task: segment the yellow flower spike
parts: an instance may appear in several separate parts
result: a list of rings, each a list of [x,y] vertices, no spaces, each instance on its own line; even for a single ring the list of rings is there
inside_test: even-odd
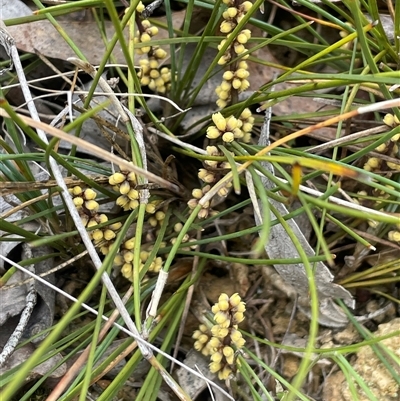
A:
[[[134,249],[135,243],[135,237],[133,237],[131,238],[126,241],[125,241],[123,245],[125,249],[130,250]]]
[[[100,247],[100,251],[105,257],[109,252],[109,247],[108,245],[104,245]]]
[[[215,180],[215,175],[211,172],[205,169],[199,169],[198,177],[204,182],[209,184],[214,182]]]
[[[224,101],[228,99],[230,95],[229,92],[229,91],[222,90],[222,87],[221,90],[218,95],[219,98]]]
[[[79,197],[75,197],[77,198],[73,198],[73,202],[74,204],[77,208],[81,208],[84,202],[83,198]]]
[[[220,339],[216,337],[211,337],[211,338],[209,342],[209,347],[210,345],[211,349],[215,349],[219,348],[222,344]]]
[[[198,338],[198,342],[203,343],[201,344],[206,344],[208,342],[209,338],[206,334],[202,333],[201,333]]]
[[[119,191],[122,195],[127,195],[131,188],[129,183],[128,181],[124,181],[120,186]]]
[[[243,45],[247,43],[249,38],[244,33],[240,33],[237,37],[236,39],[239,44],[243,44]]]
[[[139,205],[139,201],[137,200],[131,200],[129,203],[129,209],[132,210],[136,209]]]
[[[85,202],[85,206],[88,210],[96,212],[99,208],[99,204],[95,201],[94,200],[90,200]]]
[[[124,252],[123,257],[124,261],[127,263],[129,263],[133,261],[134,257],[134,253],[130,251],[126,251],[128,252]]]
[[[218,99],[216,102],[217,106],[221,109],[225,108],[227,106],[227,102],[226,100]]]
[[[240,79],[236,78],[232,80],[232,86],[235,90],[239,90],[241,88],[242,82]]]
[[[113,263],[115,264],[113,265],[119,266],[123,265],[124,262],[121,254],[117,254],[114,259]]]
[[[97,194],[95,191],[89,188],[84,191],[84,196],[86,200],[94,200],[96,198]]]
[[[112,224],[108,227],[112,230],[115,231],[119,230],[122,226],[122,223],[121,222],[117,222]]]
[[[147,76],[143,77],[140,80],[141,85],[144,86],[148,86],[150,83],[150,78]]]
[[[188,207],[192,210],[196,208],[198,204],[198,200],[196,199],[190,199],[187,203]]]
[[[80,216],[81,222],[84,227],[86,227],[88,223],[89,219],[90,218],[86,215],[82,215],[84,216]]]
[[[400,164],[398,164],[390,162],[386,162],[387,165],[391,170],[400,171]]]
[[[390,127],[391,127],[395,126],[394,116],[391,114],[386,114],[383,119],[384,124],[385,124]]]
[[[243,110],[240,116],[241,121],[242,120],[246,120],[251,117],[252,117],[252,113],[250,109],[248,108],[247,108]]]
[[[248,133],[252,131],[253,127],[253,124],[247,122],[242,125],[241,129],[244,133]]]
[[[210,358],[212,362],[219,363],[222,361],[223,356],[220,352],[216,352],[212,354]]]
[[[236,26],[236,23],[232,21],[223,21],[220,25],[220,32],[223,33],[229,33],[233,31]]]
[[[141,251],[139,255],[140,259],[142,262],[146,262],[148,258],[150,253],[146,251]]]
[[[100,224],[103,223],[107,222],[108,221],[108,217],[104,214],[101,214],[97,216],[98,220]]]
[[[228,346],[225,346],[222,351],[224,356],[227,358],[228,358],[234,355],[234,351],[232,347]],[[231,364],[233,363],[229,362],[227,362]]]
[[[221,304],[219,303],[229,302],[230,298],[229,297],[226,293],[221,293],[218,299],[218,301],[217,305]]]
[[[88,223],[87,224],[87,228],[90,228],[95,226],[99,224],[93,219],[90,219]]]
[[[230,143],[234,141],[234,134],[231,132],[227,132],[222,136],[222,140],[227,143]]]
[[[390,241],[399,242],[400,242],[400,232],[398,231],[389,231],[388,234],[388,238]]]
[[[239,121],[233,116],[231,116],[226,119],[226,130],[228,131],[232,131],[238,127]]]
[[[248,80],[244,79],[243,81],[242,79],[242,83],[240,88],[239,91],[242,92],[248,89],[250,85],[250,82]]]
[[[240,8],[242,11],[247,13],[251,8],[253,4],[251,3],[253,2],[248,1],[244,1],[240,6]]]
[[[221,370],[222,366],[219,362],[212,362],[211,364],[210,362],[209,369],[211,373],[216,373]]]
[[[236,74],[235,74],[237,78],[242,79],[248,78],[250,74],[248,70],[241,68],[239,68],[236,72]]]
[[[219,372],[218,377],[221,380],[227,380],[230,376],[232,374],[232,370],[229,366],[225,366],[222,370],[222,371]]]
[[[397,135],[394,135],[391,139],[392,142],[396,142],[400,141],[400,134],[395,134]]]
[[[207,128],[206,134],[207,138],[212,139],[217,139],[221,134],[219,130],[215,126],[211,126]]]
[[[226,328],[220,328],[219,325],[215,325],[211,328],[211,332],[213,336],[218,338],[221,339],[225,338],[229,333],[229,330]]]
[[[140,41],[143,42],[147,42],[151,41],[151,37],[148,33],[144,32],[146,33],[142,33],[140,37]]]
[[[201,330],[195,330],[192,335],[192,338],[196,340],[203,334]]]
[[[381,153],[385,152],[386,148],[387,150],[387,145],[384,143],[383,143],[374,149],[378,152]]]
[[[147,33],[151,36],[155,36],[157,35],[159,31],[157,27],[155,26],[150,26],[152,27],[148,28]]]
[[[240,312],[235,312],[233,316],[233,320],[234,324],[238,324],[242,322],[244,319],[244,314]]]
[[[155,217],[158,221],[164,220],[165,218],[165,214],[162,210],[158,210],[160,211],[156,212]]]
[[[232,71],[228,70],[229,71],[225,71],[223,75],[223,79],[227,81],[229,81],[233,79],[234,75],[234,73]]]
[[[216,127],[221,131],[225,131],[226,127],[226,121],[222,114],[219,111],[218,113],[214,113],[212,116],[212,119]]]
[[[154,57],[156,57],[158,59],[165,59],[167,56],[167,52],[164,50],[160,48],[157,48],[153,53]]]
[[[153,203],[148,203],[145,208],[146,212],[150,214],[154,214],[156,210],[156,205],[152,204]]]
[[[229,7],[226,11],[226,12],[229,16],[231,18],[235,18],[238,13],[238,9],[235,7]]]
[[[148,29],[151,25],[150,21],[148,19],[144,19],[143,21],[142,19],[142,26],[144,29]]]
[[[122,276],[129,280],[132,280],[132,274],[133,268],[132,264],[128,263],[126,263],[122,266],[121,271]]]
[[[72,191],[72,195],[77,196],[81,194],[82,192],[82,188],[79,186],[75,186],[74,188],[73,186],[71,193]]]
[[[378,168],[380,164],[380,160],[378,158],[374,157],[373,157],[369,159],[366,164],[371,168],[373,169]]]
[[[217,192],[218,196],[220,196],[222,198],[226,197],[229,193],[229,192],[228,188],[224,187],[223,187]]]
[[[218,65],[224,65],[230,60],[230,56],[228,55],[223,55],[218,61]]]
[[[233,133],[234,133],[234,138],[237,139],[242,139],[244,136],[244,132],[241,132],[243,131],[239,129],[235,129]]]
[[[121,207],[123,208],[127,207],[126,206],[129,202],[129,198],[127,196],[121,195],[123,196],[118,197],[116,201],[116,204]]]
[[[242,338],[242,334],[237,329],[233,329],[230,334],[230,337],[232,341],[235,345],[237,345],[236,343]]]
[[[200,342],[196,341],[195,341],[194,345],[194,349],[197,351],[199,351],[199,352],[203,350],[204,346],[205,345]]]
[[[234,308],[238,307],[241,303],[242,301],[240,295],[238,293],[234,293],[229,299],[230,305]]]
[[[230,305],[229,303],[229,299],[222,299],[224,300],[219,300],[218,303],[219,310],[224,312],[228,310]]]
[[[158,223],[157,218],[156,220],[154,216],[153,216],[148,219],[148,224],[149,222],[150,226],[154,228],[157,227]]]
[[[149,62],[149,65],[150,69],[158,69],[159,67],[159,62],[157,60],[153,59],[152,58]]]
[[[110,229],[106,229],[103,234],[104,235],[104,239],[108,241],[109,241],[115,238],[116,237],[116,233],[112,230]]]
[[[192,192],[192,196],[197,199],[201,199],[203,195],[203,193],[201,189],[197,188],[195,188]]]
[[[144,11],[145,7],[141,1],[140,1],[137,6],[136,9],[137,12],[142,13]]]
[[[164,80],[161,76],[161,75],[157,78],[155,78],[155,84],[157,88],[165,88],[165,87],[164,83],[165,84]]]
[[[214,319],[216,323],[220,325],[226,322],[227,321],[229,321],[229,317],[228,314],[223,311],[219,310],[214,316]]]
[[[102,230],[98,229],[97,229],[92,232],[92,239],[95,241],[99,241],[103,239],[103,234]]]
[[[232,83],[229,82],[225,80],[223,80],[220,86],[219,85],[220,90],[225,92],[229,92],[232,86]],[[218,93],[217,93],[218,95],[220,94]]]
[[[238,43],[233,46],[234,49],[236,54],[239,55],[245,52],[246,50],[246,48],[240,43]]]
[[[149,75],[150,75],[150,78],[155,79],[160,77],[160,72],[158,70],[154,69],[152,70],[151,71]],[[155,82],[154,84],[156,85]]]
[[[139,191],[135,189],[131,189],[128,193],[127,195],[130,200],[134,200],[139,199]]]

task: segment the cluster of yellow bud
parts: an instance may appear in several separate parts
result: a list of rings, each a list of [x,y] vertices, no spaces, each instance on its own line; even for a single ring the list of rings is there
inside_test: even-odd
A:
[[[196,241],[196,239],[189,236],[189,234],[185,234],[182,239],[180,243],[188,243],[189,247],[182,247],[180,248],[181,250],[188,251],[196,249],[196,245],[190,245],[190,243]],[[173,228],[175,233],[179,233],[182,231],[183,225],[181,222],[175,224]],[[169,240],[172,245],[176,243],[177,239],[177,237],[173,237]]]
[[[158,27],[152,26],[149,20],[145,19],[140,21],[140,24],[138,24],[139,30],[138,29],[134,38],[134,43],[136,44],[140,43],[149,44],[152,37],[158,34]],[[148,54],[151,50],[151,46],[137,47],[135,50],[138,55]],[[142,8],[138,6],[137,10]]]
[[[128,280],[132,281],[133,268],[134,254],[135,237],[134,237],[127,240],[123,243],[119,252],[114,259],[114,265],[121,268],[121,274]],[[148,246],[146,250],[142,248],[139,255],[140,259],[140,270],[143,268],[149,257],[153,246]],[[158,273],[162,267],[163,261],[161,257],[156,257],[151,263],[149,267],[148,271],[155,273]]]
[[[192,194],[193,198],[189,200],[187,204],[188,204],[189,208],[193,210],[194,209],[196,208],[198,204],[200,199],[211,189],[211,185],[207,185],[202,188],[197,188],[193,189]],[[211,202],[209,201],[204,204],[198,214],[198,217],[202,219],[207,218],[211,211]]]
[[[154,228],[160,225],[160,227],[165,218],[165,212],[161,211],[163,210],[158,210],[150,217],[148,219],[149,224]]]
[[[221,109],[227,106],[231,99],[233,89],[239,93],[247,90],[250,84],[247,79],[249,76],[248,65],[245,60],[249,55],[245,55],[247,43],[251,37],[251,31],[248,29],[244,29],[238,33],[235,37],[232,37],[232,32],[250,9],[253,4],[249,1],[242,2],[233,0],[223,0],[224,4],[229,7],[222,13],[223,20],[220,26],[220,32],[227,35],[225,39],[222,40],[218,46],[218,50],[222,49],[227,41],[229,42],[228,47],[218,61],[218,65],[224,65],[239,57],[240,61],[235,61],[229,66],[229,70],[224,73],[222,83],[215,89],[218,96],[217,104]]]
[[[370,157],[365,163],[363,167],[366,171],[385,170],[386,165],[390,170],[400,171],[400,159],[398,163],[388,161],[384,161],[377,157]],[[400,133],[393,136],[387,143],[383,143],[374,149],[376,152],[381,153],[394,158],[399,158],[399,150],[398,143],[400,140]],[[386,114],[383,120],[384,123],[391,128],[394,128],[400,126],[400,121],[397,116],[390,114]]]
[[[100,247],[101,254],[105,255],[109,252],[109,248],[113,242],[117,232],[123,226],[120,222],[99,228],[94,228],[98,225],[103,224],[108,222],[108,217],[104,214],[98,214],[99,204],[95,199],[97,195],[95,191],[89,188],[83,190],[79,185],[69,189],[71,195],[80,215],[82,223],[87,229],[91,229],[89,235],[95,245]]]
[[[170,87],[171,77],[171,73],[168,67],[159,68],[159,63],[158,59],[164,58],[166,57],[166,53],[163,49],[159,48],[147,59],[143,59],[139,61],[141,69],[138,74],[142,86],[148,86],[152,90],[159,93],[165,93]]]
[[[395,242],[400,243],[400,231],[394,230],[388,232],[388,239],[391,241]],[[399,230],[400,230],[400,225],[398,226]]]
[[[251,131],[253,127],[254,119],[252,116],[251,111],[247,108],[242,111],[242,112],[239,118],[235,118],[234,116],[229,116],[228,118],[224,118],[223,115],[219,112],[212,115],[212,119],[215,125],[208,127],[206,135],[209,139],[216,139],[221,137],[224,142],[228,143],[232,142],[236,139],[240,139],[244,142],[249,142],[251,138]]]
[[[136,209],[139,205],[139,192],[136,188],[137,183],[136,174],[133,172],[121,171],[113,174],[109,177],[109,184],[112,185],[113,189],[122,195],[117,198],[116,203],[117,205],[122,207],[124,211],[132,210]]]
[[[200,325],[199,330],[195,331],[192,337],[196,340],[194,344],[194,348],[206,356],[210,356],[211,361],[209,368],[212,373],[218,373],[219,380],[227,380],[236,370],[236,353],[244,346],[245,342],[238,328],[238,324],[244,320],[245,305],[240,296],[236,293],[230,297],[224,293],[219,296],[218,302],[212,308],[215,323],[210,329],[204,324]]]
[[[151,25],[150,21],[146,19],[142,20],[138,19],[136,21],[139,28],[134,39],[134,43],[143,43],[147,46],[135,48],[136,53],[140,55],[147,54],[149,58],[145,59],[141,59],[139,62],[141,68],[138,75],[142,86],[147,86],[153,91],[160,93],[165,93],[170,88],[171,76],[171,70],[167,67],[160,68],[159,60],[164,60],[167,56],[167,52],[158,46],[150,46],[151,38],[158,34],[158,28]],[[142,13],[144,9],[144,6],[141,1],[137,7],[138,13]]]

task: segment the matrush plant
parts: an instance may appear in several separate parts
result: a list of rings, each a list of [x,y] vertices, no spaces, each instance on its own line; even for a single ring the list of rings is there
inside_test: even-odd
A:
[[[41,122],[29,89],[13,40],[0,28],[0,41],[16,65],[17,75],[9,71],[0,76],[3,97],[20,81],[32,117],[26,117],[1,97],[0,114],[5,121],[0,136],[0,189],[8,208],[0,211],[0,244],[20,241],[25,256],[1,253],[0,292],[16,288],[11,280],[18,269],[71,300],[57,304],[55,324],[44,328],[44,340],[33,347],[15,334],[0,355],[0,366],[18,347],[28,347],[29,357],[0,373],[0,401],[29,401],[43,388],[49,401],[134,399],[138,401],[164,399],[191,400],[204,389],[204,382],[228,399],[282,401],[325,399],[336,401],[362,400],[387,401],[352,365],[352,355],[369,345],[393,382],[399,382],[397,347],[385,347],[380,338],[396,340],[397,331],[386,331],[375,338],[370,332],[398,315],[399,263],[393,256],[400,243],[399,194],[400,77],[398,68],[400,3],[388,2],[388,14],[394,20],[395,34],[391,39],[376,21],[382,20],[375,0],[332,2],[297,1],[301,8],[282,0],[267,3],[264,18],[259,12],[264,0],[181,1],[183,11],[175,12],[169,0],[158,11],[167,15],[161,19],[151,14],[160,4],[106,0],[78,1],[46,7],[36,0],[37,12],[25,20],[48,18],[76,52],[62,72],[76,77],[44,107],[52,124]],[[96,68],[57,23],[58,15],[89,6],[106,42],[96,50],[105,54]],[[264,55],[269,45],[297,53],[300,59],[289,65]],[[351,393],[328,395],[327,380],[342,371]],[[85,124],[92,118],[111,143],[103,148],[85,130]],[[34,270],[43,260],[54,262],[57,287]],[[89,91],[80,91],[79,115],[70,95],[87,76],[92,79]],[[54,85],[43,79],[40,90],[54,96]],[[47,375],[37,374],[36,367],[45,361],[51,366]],[[26,72],[36,68],[32,55],[25,55]],[[338,341],[352,331],[350,321],[356,329],[350,344]],[[45,246],[46,253],[30,257],[28,250]],[[126,63],[114,63],[112,53],[114,46]],[[277,227],[281,230],[277,250],[271,247]],[[350,298],[338,306],[337,289]],[[305,217],[306,222],[295,232],[293,221]],[[110,38],[104,29],[108,22],[113,25]],[[100,104],[93,101],[99,95],[109,100]],[[61,379],[56,374],[58,369],[69,369]],[[59,140],[72,144],[72,149],[63,148]],[[48,374],[57,385],[49,390]],[[277,274],[284,269],[296,272],[291,275]],[[321,263],[329,275],[322,279]],[[333,310],[331,321],[322,319]],[[197,375],[200,387],[190,379]]]

